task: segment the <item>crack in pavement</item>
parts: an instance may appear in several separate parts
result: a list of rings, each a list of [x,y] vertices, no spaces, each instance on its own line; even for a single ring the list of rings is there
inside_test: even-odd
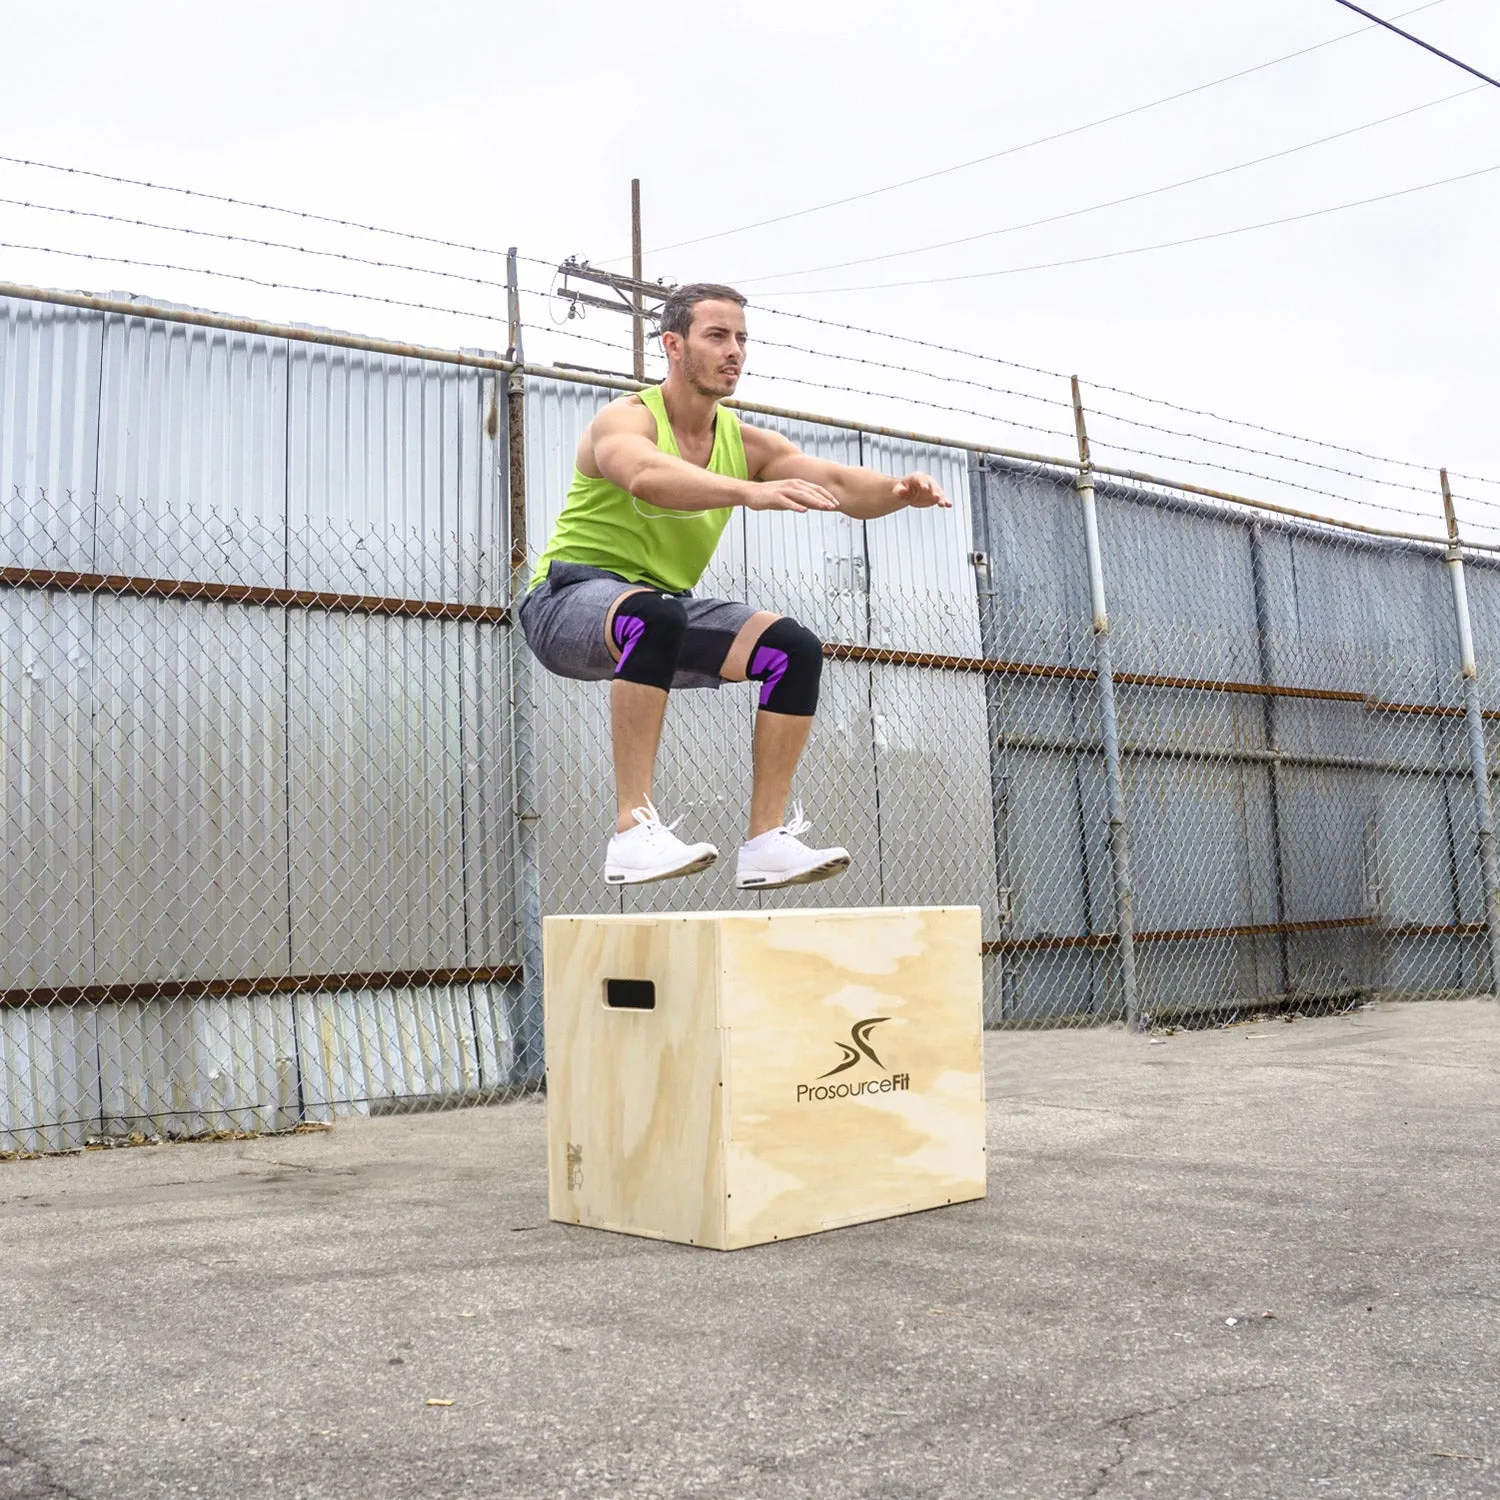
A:
[[[1116,1468],[1121,1464],[1132,1439],[1130,1424],[1152,1416],[1172,1414],[1209,1400],[1227,1399],[1271,1388],[1268,1382],[1218,1391],[1209,1391],[1158,1407],[1133,1411],[1108,1420],[1102,1424],[1102,1429],[1119,1428],[1120,1432],[1116,1442],[1114,1455],[1099,1468],[1093,1481],[1082,1493],[1081,1500],[1091,1500],[1098,1496]]]
[[[86,1498],[57,1480],[48,1465],[25,1452],[4,1438],[0,1436],[0,1454],[10,1454],[22,1464],[29,1465],[38,1471],[47,1489],[43,1492],[26,1494],[24,1500],[86,1500]],[[17,1500],[22,1500],[21,1492],[17,1492]]]

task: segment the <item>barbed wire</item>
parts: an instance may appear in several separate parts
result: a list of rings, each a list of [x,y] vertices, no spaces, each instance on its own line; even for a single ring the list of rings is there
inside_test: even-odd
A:
[[[976,417],[991,422],[1072,440],[1072,434],[990,412],[945,405],[903,395],[823,382],[800,376],[767,371],[752,367],[745,370],[744,380],[758,379],[822,390],[900,402],[920,408]],[[548,332],[628,354],[628,347],[607,340],[561,328],[538,331]]]
[[[1354,507],[1380,511],[1409,518],[1418,518],[1430,522],[1433,518],[1432,511],[1400,506],[1353,496],[1250,469],[1205,459],[1192,459],[1180,454],[1170,454],[1125,445],[1094,438],[1091,433],[1090,448],[1162,460],[1166,462],[1250,478],[1330,499]]]
[[[507,289],[506,282],[405,263],[393,262],[219,231],[211,231],[110,214],[98,211],[69,208],[0,196],[0,204],[68,216],[94,219],[124,225],[263,248],[270,248],[377,268],[409,272],[454,280],[503,291]]]
[[[1086,412],[1090,423],[1097,419],[1117,422],[1133,427],[1263,458],[1269,458],[1295,465],[1351,478],[1361,482],[1427,496],[1435,493],[1434,485],[1421,486],[1365,474],[1274,450],[1256,448],[1222,439],[1151,423],[1090,406]]]
[[[1353,508],[1379,511],[1409,519],[1433,521],[1432,510],[1392,505],[1213,460],[1138,448],[1113,442],[1104,437],[1091,436],[1094,448],[1250,478],[1339,502]],[[998,413],[934,402],[920,397],[816,380],[812,378],[748,367],[743,378],[802,386],[806,388],[897,402],[920,409],[973,417],[984,421],[1072,441],[1075,434]],[[594,336],[556,327],[542,330],[625,354],[630,351],[627,346]],[[1396,484],[1345,470],[1331,470],[1363,482]],[[1219,445],[1265,457],[1280,458],[1278,454],[1225,443]],[[1417,495],[1429,495],[1433,492],[1412,486],[1396,485]],[[1130,422],[1111,413],[1091,411],[1090,415]],[[1172,435],[1195,438],[1196,434],[1182,434],[1166,428],[1152,428]],[[1455,500],[1484,504],[1467,495],[1454,495]],[[1071,403],[1058,402],[1054,404],[1071,407]],[[654,350],[651,357],[661,358]]]
[[[1372,510],[1432,525],[1436,517],[1432,511],[1388,505],[1251,470],[1142,449],[1133,448],[1095,439],[1092,445],[1101,452],[1119,453],[1248,477],[1323,498],[1336,500],[1355,511]],[[1071,441],[1074,434],[989,412],[952,406],[849,385],[839,385],[753,368],[746,370],[745,380],[758,379],[859,396],[900,402],[920,408],[976,417],[997,425],[1013,427]],[[540,330],[608,349],[622,355],[630,352],[627,346],[564,328]],[[1250,497],[1236,497],[1236,503],[1275,511],[1274,502],[1257,501]],[[1148,482],[1171,491],[1174,487],[1170,479],[1157,478]],[[1496,543],[1472,542],[1482,550],[1494,550]],[[1453,499],[1473,503],[1473,497],[1456,494]],[[1481,531],[1500,530],[1479,522]],[[1338,518],[1327,518],[1328,524],[1339,525]],[[661,356],[652,351],[651,357],[659,360]]]
[[[55,247],[0,241],[0,248],[21,250],[141,268],[173,271],[235,281],[264,288],[318,294],[505,324],[510,321],[506,316],[330,288],[262,279],[231,272],[135,258],[59,249]]]
[[[501,250],[430,235],[221,194],[0,153],[0,163],[166,193],[202,201],[221,203],[440,247],[493,256],[507,254]],[[1438,466],[1399,459],[1191,406],[1103,382],[1089,381],[1091,387],[1189,415],[1382,464],[1433,473]],[[972,350],[856,324],[752,303],[756,311],[916,347],[921,347],[1052,378],[1067,379],[1061,372]],[[210,271],[205,268],[182,267],[189,274],[215,275],[275,289],[303,290],[352,299],[481,318],[487,321],[504,321],[494,316],[363,294],[349,293],[329,288],[309,288]],[[282,247],[271,241],[259,242],[247,237],[234,237],[276,248],[294,248],[309,254],[327,254],[334,258],[455,279],[465,279],[453,274],[395,263],[365,262],[363,258],[314,251],[306,247]],[[7,244],[5,248],[22,248],[122,264],[140,264],[152,269],[175,269],[166,263],[132,262],[123,257],[113,258],[41,247]],[[1500,479],[1452,469],[1452,477],[1479,484],[1500,486]],[[557,261],[519,254],[518,260],[556,272]],[[823,353],[825,357],[849,359],[829,351],[803,351]],[[467,278],[480,285],[501,286],[478,278]],[[1024,399],[1040,399],[1025,393],[1013,393]],[[1280,455],[1285,461],[1298,462],[1292,455]],[[181,226],[150,226],[177,231]],[[927,370],[929,378],[946,378]],[[183,231],[207,236],[207,231]],[[1474,503],[1492,504],[1475,498]]]
[[[814,357],[889,371],[908,376],[919,376],[938,381],[1071,410],[1071,401],[1015,389],[923,368],[897,364],[759,337],[750,339],[751,348],[767,348],[806,354]],[[546,297],[552,295],[523,287],[523,295]]]
[[[1191,415],[1387,465],[1435,473],[1440,466],[1387,457],[1356,448],[1187,405],[1126,388],[1080,377],[1080,385]],[[756,312],[927,349],[1062,380],[1071,378],[1062,372],[982,352],[876,328],[770,306],[752,301],[749,305]],[[1480,483],[1500,485],[1500,479],[1449,469],[1451,476]]]
[[[504,291],[506,283],[435,269],[385,261],[256,238],[127,218],[100,212],[66,208],[1,197],[0,203],[26,208],[254,246],[279,249],[378,268],[430,275]],[[773,340],[759,339],[756,344],[867,367],[927,378],[1015,398],[1066,408],[1071,404],[1059,398],[1048,397],[929,370],[914,370],[905,366]],[[1367,475],[1291,455],[1242,445],[1196,433],[1191,433],[1100,410],[1090,414],[1147,430],[1355,478],[1362,482],[1424,494],[1431,492],[1420,487]],[[1051,429],[961,408],[922,402],[936,410],[980,416],[1043,432],[1055,432]],[[306,290],[363,298],[363,294],[340,293],[332,289],[297,287],[256,278],[236,278],[270,288]],[[387,304],[440,311],[428,304],[385,298]],[[549,301],[553,294],[534,288],[519,288],[521,294]],[[560,330],[565,337],[581,338],[623,352],[622,346]],[[851,391],[855,388],[804,381],[815,388]],[[445,309],[454,315],[496,317],[465,312],[458,309]],[[765,378],[787,380],[795,377],[768,374]],[[165,269],[166,263],[139,262]],[[227,275],[231,273],[199,271],[199,274]],[[887,399],[916,399],[891,395]],[[69,254],[78,252],[51,252]]]
[[[430,312],[503,324],[510,320],[499,314],[319,286],[279,281],[225,271],[133,257],[111,256],[88,252],[64,250],[57,247],[0,241],[0,247],[57,255],[89,261],[207,276],[275,290],[286,290]],[[933,401],[921,397],[817,380],[809,377],[751,369],[749,376],[808,388],[899,402],[925,410],[972,417],[994,424],[1065,438],[1070,434],[1008,415]],[[1354,506],[1363,506],[1401,516],[1426,516],[1426,512],[1356,498],[1343,493],[1208,458],[1199,459],[1095,439],[1103,446],[1122,453],[1204,468],[1292,488]],[[1365,475],[1289,455],[1261,450],[1196,433],[1188,433],[1101,410],[1098,417],[1205,444],[1331,472],[1365,482],[1427,495],[1430,491],[1373,476]],[[764,339],[766,345],[780,347],[816,357],[833,358],[908,374],[915,373],[975,386],[1012,397],[1035,400],[1063,408],[1071,404],[1055,399],[924,371],[917,371],[877,361]],[[554,326],[550,329],[535,328],[534,332],[547,332],[605,347],[624,355],[624,345]],[[1469,504],[1499,510],[1500,505],[1469,495],[1455,496]],[[524,288],[526,295],[545,298],[550,295],[533,288]],[[1031,373],[1057,374],[1021,365]],[[1134,397],[1135,393],[1119,390],[1115,393]],[[900,340],[918,345],[929,341]],[[830,322],[812,317],[813,322]],[[396,269],[421,269],[387,266]],[[1173,403],[1157,402],[1169,406]]]
[[[301,210],[188,188],[8,155],[0,154],[1,163],[180,195],[185,197],[275,213],[306,220],[491,256],[505,256],[507,251]],[[530,263],[552,267],[555,262],[528,256],[517,257]]]
[[[1072,442],[1073,434],[1000,414],[938,403],[915,397],[817,381],[800,376],[780,374],[756,369],[748,369],[745,378],[799,385],[809,388],[899,402],[921,409],[975,417],[993,423],[1062,438]]]

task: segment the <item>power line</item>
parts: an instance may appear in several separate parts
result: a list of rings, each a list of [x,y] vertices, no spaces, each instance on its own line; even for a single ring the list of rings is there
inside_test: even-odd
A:
[[[1300,153],[1406,117],[1479,91],[1483,85],[1475,85],[1443,97],[1292,147],[1157,187],[1058,214],[927,245],[799,270],[748,278],[732,278],[737,284],[763,282],[868,264],[950,248],[1054,223],[1138,201]]]
[[[1334,0],[1338,3],[1386,29],[1493,86],[1500,88],[1500,81],[1429,43],[1365,9],[1349,0]]]
[[[994,270],[884,283],[840,287],[764,292],[759,295],[779,297],[835,294],[858,291],[894,289],[973,281],[1103,261],[1220,239],[1263,229],[1307,220],[1350,209],[1386,201],[1500,171],[1499,163],[1487,167],[1399,190],[1306,212],[1205,234],[1085,256]]]
[[[1369,31],[1371,27],[1361,27],[1354,30],[1253,66],[1110,115],[1005,149],[827,202],[736,227],[654,248],[649,253],[654,255],[723,238],[818,213],[948,175],[1019,153],[1131,117],[1312,53]],[[1404,16],[1428,9],[1447,0],[1425,0],[1425,3],[1398,14]]]
[[[280,214],[295,218],[486,255],[503,256],[507,251],[439,238],[411,232],[208,192],[29,159],[0,154],[0,162],[35,169],[179,195],[198,200],[214,202]],[[522,255],[527,262],[551,267],[553,262]]]

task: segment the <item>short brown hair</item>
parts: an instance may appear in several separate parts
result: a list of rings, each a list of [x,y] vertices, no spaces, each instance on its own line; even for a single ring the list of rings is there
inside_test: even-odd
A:
[[[660,311],[659,333],[670,332],[685,336],[691,327],[694,306],[708,300],[729,301],[741,307],[747,306],[747,297],[727,285],[706,283],[695,283],[676,288],[668,295]]]

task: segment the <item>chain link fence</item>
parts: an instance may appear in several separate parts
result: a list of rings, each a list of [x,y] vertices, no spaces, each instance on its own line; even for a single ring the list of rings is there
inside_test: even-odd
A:
[[[1493,761],[1500,700],[1466,700],[1451,557],[1438,547],[1102,480],[1084,497],[1070,471],[791,417],[765,418],[810,452],[895,473],[936,473],[956,506],[860,524],[841,516],[737,514],[703,587],[798,617],[828,642],[823,701],[796,787],[819,842],[845,844],[855,863],[839,880],[774,894],[736,891],[732,866],[748,805],[753,688],[674,694],[662,750],[657,803],[723,857],[699,877],[620,891],[601,880],[613,795],[606,691],[537,670],[512,623],[510,595],[559,513],[577,438],[613,389],[398,355],[12,303],[0,399],[0,747],[7,860],[0,924],[0,1151],[60,1150],[123,1137],[285,1129],[350,1111],[432,1107],[505,1098],[541,1082],[539,919],[543,913],[971,903],[981,908],[989,1025],[1198,1024],[1249,1009],[1488,991],[1493,985],[1475,729]],[[1478,660],[1500,660],[1500,569],[1469,567]]]

